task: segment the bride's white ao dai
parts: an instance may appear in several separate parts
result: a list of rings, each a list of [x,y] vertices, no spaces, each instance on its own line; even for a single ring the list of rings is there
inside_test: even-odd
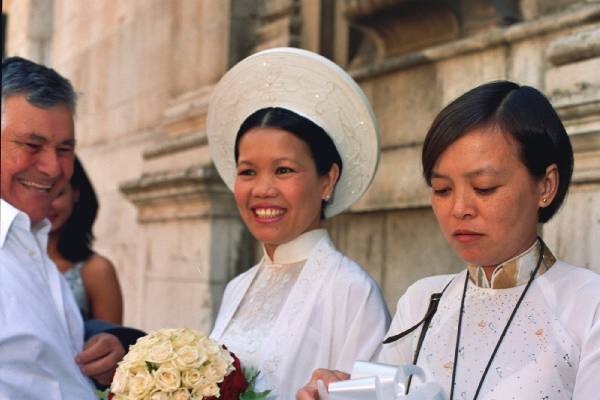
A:
[[[273,389],[270,398],[293,399],[297,390],[308,381],[314,368],[328,368],[350,370],[355,359],[370,360],[378,351],[389,322],[389,316],[382,296],[377,286],[364,270],[335,249],[325,229],[317,229],[303,234],[288,243],[278,246],[272,260],[265,254],[260,263],[230,282],[226,289],[218,318],[211,336],[225,345],[240,358],[242,365],[252,366],[260,370],[257,386],[258,390]]]

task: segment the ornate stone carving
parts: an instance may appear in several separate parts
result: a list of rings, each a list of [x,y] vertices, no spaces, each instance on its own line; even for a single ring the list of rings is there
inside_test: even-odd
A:
[[[138,208],[138,220],[142,223],[180,219],[216,217],[223,216],[236,216],[237,212],[232,194],[223,183],[212,164],[210,165],[198,165],[179,170],[170,170],[144,174],[138,179],[122,183],[120,187],[121,192]]]
[[[344,3],[346,15],[350,22],[351,29],[350,54],[352,58],[350,66],[355,67],[381,61],[386,58],[429,46],[458,37],[459,33],[459,21],[453,9],[446,4],[441,3],[433,5],[429,3],[411,2],[404,0],[376,0],[364,1],[346,0]]]
[[[578,31],[551,41],[546,48],[545,55],[552,67],[546,71],[546,89],[571,138],[576,160],[573,181],[577,185],[595,183],[600,183],[600,74],[586,72],[600,69],[600,27],[596,26],[594,28]]]
[[[206,115],[209,101],[214,85],[209,85],[196,90],[190,91],[180,96],[169,101],[169,104],[163,113],[163,117],[161,123],[162,130],[166,132],[168,136],[183,134],[203,129],[206,123]]]

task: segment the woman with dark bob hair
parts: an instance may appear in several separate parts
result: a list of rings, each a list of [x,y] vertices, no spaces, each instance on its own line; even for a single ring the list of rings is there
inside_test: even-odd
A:
[[[115,268],[109,259],[93,251],[91,246],[93,239],[92,227],[96,219],[98,208],[98,203],[94,189],[78,157],[75,157],[73,175],[65,188],[52,203],[48,217],[52,225],[47,247],[49,255],[67,280],[84,319],[98,319],[117,324],[122,324],[122,296]]]
[[[227,285],[211,337],[224,344],[240,358],[243,366],[257,368],[260,372],[257,383],[257,390],[272,390],[268,398],[291,399],[302,384],[308,380],[313,369],[322,365],[332,368],[349,368],[356,358],[369,359],[378,351],[389,324],[387,308],[377,285],[363,269],[336,249],[323,226],[323,220],[343,211],[356,201],[368,188],[377,167],[379,148],[378,128],[368,101],[356,83],[338,66],[319,55],[300,49],[280,48],[260,52],[242,61],[231,69],[217,85],[209,106],[207,129],[213,161],[226,184],[233,190],[240,216],[246,227],[263,248],[263,255],[258,264],[235,278]]]
[[[399,300],[396,314],[379,358],[381,362],[392,364],[415,364],[423,368],[428,378],[443,386],[447,399],[597,399],[597,377],[600,372],[600,276],[589,270],[573,266],[557,259],[538,235],[538,223],[545,223],[558,211],[566,196],[573,169],[573,152],[567,133],[548,100],[536,89],[505,81],[496,81],[477,87],[450,103],[435,119],[425,139],[422,154],[424,178],[432,190],[431,199],[432,207],[444,235],[454,250],[467,266],[463,272],[453,275],[435,276],[416,281]],[[316,399],[314,384],[319,377],[327,382],[347,377],[339,372],[317,370],[313,377],[313,381],[299,392],[299,399]]]

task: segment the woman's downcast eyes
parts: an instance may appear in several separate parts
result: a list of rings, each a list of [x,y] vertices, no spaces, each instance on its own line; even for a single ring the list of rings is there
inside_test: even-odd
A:
[[[443,196],[448,194],[450,190],[451,189],[445,188],[441,188],[439,189],[432,189],[434,195],[439,196]]]
[[[487,195],[495,193],[496,189],[497,191],[498,186],[493,186],[495,187],[488,187],[482,188],[484,187],[478,188],[474,188],[474,190],[478,193],[482,195]]]
[[[490,195],[496,192],[499,187],[500,186],[493,186],[491,187],[473,187],[473,191],[478,194],[483,196]],[[451,188],[432,188],[433,194],[441,197],[446,196],[450,194],[452,190]]]

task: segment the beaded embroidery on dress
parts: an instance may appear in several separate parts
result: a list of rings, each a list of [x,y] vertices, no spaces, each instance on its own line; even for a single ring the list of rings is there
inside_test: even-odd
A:
[[[255,277],[226,328],[222,337],[222,342],[246,364],[263,371],[263,378],[276,368],[268,368],[270,364],[266,366],[261,365],[264,355],[260,351],[264,341],[272,332],[274,326],[289,296],[301,273],[312,248],[328,233],[322,228],[305,233],[292,241],[277,247],[272,261],[266,254],[260,262],[258,271]]]

